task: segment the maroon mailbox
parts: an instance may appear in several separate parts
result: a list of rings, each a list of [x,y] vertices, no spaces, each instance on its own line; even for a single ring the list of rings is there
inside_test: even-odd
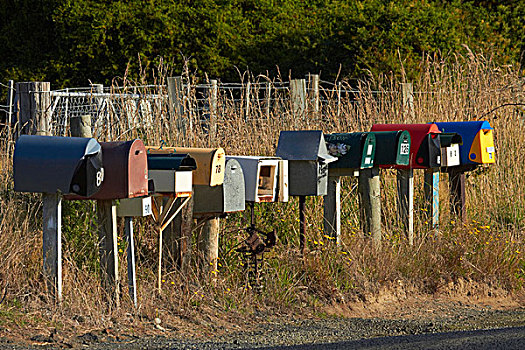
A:
[[[91,197],[69,196],[65,196],[66,199],[75,200],[83,199],[104,200],[131,198],[145,196],[148,194],[148,173],[146,149],[142,141],[138,139],[137,140],[110,142],[99,142],[102,148],[104,172],[104,181],[99,191]]]
[[[410,155],[409,165],[398,165],[392,167],[395,168],[405,169],[410,168],[419,169],[436,168],[441,166],[441,144],[439,136],[441,132],[438,128],[436,124],[430,123],[432,124],[377,124],[373,125],[371,131],[391,131],[406,130],[410,133],[411,141],[410,151],[406,150]]]

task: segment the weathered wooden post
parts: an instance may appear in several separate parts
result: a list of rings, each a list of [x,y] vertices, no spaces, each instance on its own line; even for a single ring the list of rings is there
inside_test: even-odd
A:
[[[325,234],[334,239],[337,244],[340,244],[341,240],[341,181],[340,176],[328,176],[327,195],[323,197],[323,204],[324,216],[323,214],[324,230]]]
[[[251,94],[251,83],[249,80],[246,84],[245,91],[245,103],[246,101],[245,108],[245,120],[248,120],[250,115],[250,106],[251,100],[250,102]]]
[[[382,236],[381,223],[381,205],[380,182],[380,174],[378,167],[360,170],[359,175],[358,182],[360,205],[360,212],[364,235],[371,235],[373,241],[378,247],[381,243]]]
[[[290,92],[292,107],[293,114],[296,120],[296,124],[299,119],[305,118],[306,106],[306,83],[305,79],[294,79],[290,81]]]
[[[16,89],[19,102],[18,118],[19,128],[19,134],[52,135],[52,127],[50,108],[51,104],[50,93],[50,82],[21,82],[16,84]]]
[[[450,198],[451,212],[453,216],[458,218],[462,222],[466,222],[467,218],[466,211],[466,204],[465,181],[466,178],[464,170],[459,167],[454,167],[449,169],[449,180]]]
[[[183,114],[184,112],[182,98],[183,100],[183,85],[181,75],[176,77],[167,77],[167,83],[168,91],[169,109],[171,117],[175,120],[175,124],[179,133],[183,135],[184,139],[186,136],[186,131],[187,127],[186,122]]]
[[[409,120],[414,117],[414,101],[413,84],[411,83],[401,83],[402,90],[403,108],[403,112],[405,116],[406,117],[410,117],[410,119]]]
[[[439,168],[424,169],[424,190],[427,215],[427,220],[430,227],[437,232],[439,228],[439,183],[440,179]]]
[[[271,107],[271,101],[272,91],[271,82],[267,82],[266,85],[266,116],[269,120],[270,117]]]
[[[217,80],[210,80],[210,88],[208,97],[209,99],[210,116],[209,137],[210,141],[209,143],[211,146],[215,144],[216,140],[217,128],[217,107],[218,89]]]
[[[319,75],[317,74],[312,74],[314,75],[310,75],[311,81],[310,80],[312,94],[313,112],[316,117],[319,117],[320,109],[320,104],[319,83]]]
[[[201,255],[203,268],[208,268],[213,271],[217,270],[218,251],[219,245],[220,218],[214,217],[209,219],[205,219],[203,222],[199,220],[199,225],[203,225],[202,226],[199,231],[198,236],[198,248]]]

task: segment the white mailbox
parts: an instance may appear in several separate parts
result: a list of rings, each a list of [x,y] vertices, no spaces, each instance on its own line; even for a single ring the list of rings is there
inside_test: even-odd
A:
[[[117,216],[122,217],[141,217],[148,216],[152,214],[152,198],[148,196],[148,197],[129,198],[121,199],[119,200],[119,204],[117,208]]]
[[[226,159],[234,159],[239,162],[243,170],[245,186],[245,198],[247,202],[287,202],[289,198],[288,189],[288,161],[282,159],[277,157],[251,156],[227,156]]]

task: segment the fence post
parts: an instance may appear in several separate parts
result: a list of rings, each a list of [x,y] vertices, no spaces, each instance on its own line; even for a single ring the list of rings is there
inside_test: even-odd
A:
[[[410,118],[414,118],[414,101],[413,84],[411,83],[401,83],[402,88],[403,108],[403,113],[406,118],[407,114]]]
[[[365,237],[371,235],[373,242],[376,246],[380,246],[382,237],[381,226],[381,205],[380,182],[380,172],[378,167],[372,167],[374,168],[360,170],[359,174],[358,183],[360,207],[361,224]]]
[[[210,146],[214,145],[216,140],[217,126],[217,107],[218,89],[217,80],[210,80],[211,86],[209,93],[210,119],[209,135],[210,139]]]
[[[266,84],[266,116],[269,120],[270,117],[271,105],[271,84],[272,83],[268,82]]]
[[[310,75],[311,79],[310,84],[311,82],[311,89],[313,92],[312,101],[313,99],[313,110],[315,117],[319,117],[320,108],[320,104],[319,83],[319,75],[317,74],[313,74],[315,75]]]
[[[15,94],[13,93],[14,87],[14,82],[13,80],[9,80],[8,84],[7,101],[7,105],[8,111],[7,109],[8,116],[6,120],[6,124],[9,125],[10,130],[11,130],[11,126],[16,123],[16,121],[13,114],[13,104],[14,96]]]
[[[306,104],[306,83],[305,79],[294,79],[290,81],[290,93],[292,102],[292,106],[293,114],[296,120],[305,116]]]
[[[51,125],[52,125],[50,110],[51,103],[50,92],[50,82],[21,82],[16,84],[16,89],[19,102],[18,118],[20,134],[52,135]]]
[[[341,116],[340,115],[341,109],[341,92],[342,84],[343,83],[339,82],[337,84],[337,117]]]
[[[182,102],[183,95],[183,91],[182,76],[175,77],[168,77],[167,80],[168,93],[169,109],[170,116],[175,120],[175,124],[178,130],[183,136],[185,139],[186,135],[186,124],[183,118],[183,111],[184,113]]]
[[[404,230],[410,245],[413,245],[414,241],[414,212],[413,208],[414,192],[413,169],[399,169],[397,172],[398,205],[398,214],[401,219]]]
[[[246,84],[245,93],[246,108],[245,109],[245,120],[248,120],[250,111],[250,108],[251,84],[249,80]]]
[[[340,244],[341,228],[341,200],[340,195],[341,191],[340,176],[329,176],[328,179],[327,195],[323,197],[324,220],[324,233],[330,237],[334,238],[336,243]]]

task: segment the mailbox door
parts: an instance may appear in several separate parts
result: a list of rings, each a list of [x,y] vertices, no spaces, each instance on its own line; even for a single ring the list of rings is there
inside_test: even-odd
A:
[[[409,162],[411,140],[409,131],[388,131],[374,132],[376,139],[376,149],[374,162],[374,166],[379,166],[383,168],[388,168],[399,165],[407,166]]]
[[[338,157],[338,160],[329,164],[330,173],[337,174],[341,176],[351,176],[356,169],[373,168],[376,149],[376,139],[374,133],[337,133],[325,135],[325,140],[327,140],[327,147],[331,155]]]
[[[258,164],[257,191],[256,202],[272,202],[277,201],[278,193],[278,188],[279,160],[261,159]]]
[[[316,161],[288,161],[289,169],[289,195],[294,196],[311,196],[326,195],[327,189],[327,176],[328,168],[327,164],[320,164]]]
[[[495,163],[495,149],[492,129],[482,129],[477,133],[472,146],[469,151],[469,160],[476,163],[481,163],[486,164]]]
[[[401,131],[405,130],[409,132],[411,141],[410,152],[410,161],[409,166],[399,165],[394,166],[394,168],[398,168],[405,169],[409,167],[420,169],[439,167],[441,163],[441,159],[440,140],[437,136],[440,132],[436,124],[376,124],[372,126],[372,131]]]
[[[52,193],[61,192],[65,194],[70,193],[85,196],[89,196],[99,191],[104,179],[104,172],[101,146],[95,139],[89,138],[63,137],[28,135],[21,135],[16,144],[13,158],[14,190],[22,192]]]
[[[460,159],[460,157],[459,144],[453,144],[449,146],[442,148],[442,152],[441,161],[442,166],[445,167],[457,166],[461,164]]]

